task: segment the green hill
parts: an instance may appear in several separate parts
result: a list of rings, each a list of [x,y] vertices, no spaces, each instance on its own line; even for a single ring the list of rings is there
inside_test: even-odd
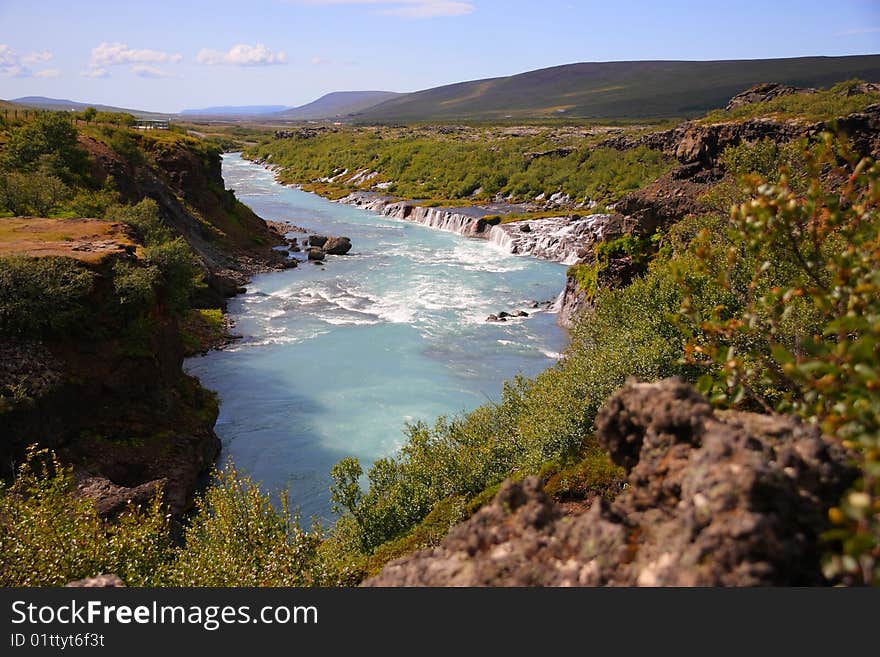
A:
[[[58,99],[39,96],[29,96],[13,99],[9,101],[20,106],[53,111],[81,111],[90,106],[99,111],[115,113],[127,113],[143,119],[160,119],[169,118],[168,114],[116,107],[107,105],[74,101],[66,99]]]
[[[733,95],[759,82],[776,82],[805,87],[828,86],[844,79],[857,78],[873,81],[880,80],[880,55],[720,61],[642,61],[569,64],[505,77],[459,83],[420,91],[387,101],[363,112],[358,118],[363,122],[393,122],[455,120],[487,120],[562,117],[602,118],[689,117],[724,106]]]

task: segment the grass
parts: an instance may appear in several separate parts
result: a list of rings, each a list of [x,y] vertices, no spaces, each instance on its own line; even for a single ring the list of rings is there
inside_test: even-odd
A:
[[[880,102],[880,93],[864,93],[847,96],[844,92],[849,83],[841,83],[829,89],[825,89],[809,94],[793,94],[779,97],[766,102],[745,104],[730,110],[717,110],[709,113],[701,122],[705,123],[744,120],[760,117],[770,117],[782,120],[795,119],[802,122],[828,121],[841,116],[860,111],[873,104]]]
[[[119,225],[112,222],[88,219],[58,219],[19,217],[0,219],[0,257],[11,255],[46,256],[65,256],[89,263],[96,263],[111,255],[135,248],[134,242],[120,229]]]

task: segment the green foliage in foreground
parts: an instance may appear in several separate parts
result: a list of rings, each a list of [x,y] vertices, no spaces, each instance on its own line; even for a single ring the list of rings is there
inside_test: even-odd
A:
[[[360,170],[376,171],[381,175],[365,184],[366,189],[380,181],[393,182],[386,192],[413,199],[491,199],[498,193],[523,202],[542,194],[549,196],[562,190],[578,202],[589,198],[600,204],[607,204],[655,179],[673,167],[673,161],[658,151],[642,147],[622,152],[614,149],[592,147],[582,139],[571,141],[572,153],[563,156],[525,157],[526,153],[553,151],[561,145],[548,135],[465,138],[458,139],[432,135],[413,136],[374,129],[347,129],[337,132],[323,133],[307,139],[280,139],[265,143],[246,152],[249,157],[271,158],[272,163],[283,167],[281,175],[286,182],[316,183],[322,178],[338,177],[333,182],[338,189],[357,189],[344,181]]]
[[[174,546],[169,538],[169,521],[159,496],[144,508],[130,508],[111,521],[101,519],[90,500],[77,496],[74,473],[47,452],[32,450],[10,489],[0,488],[0,586],[58,586],[74,580],[106,573],[118,574],[129,586],[267,586],[342,585],[356,582],[361,573],[327,560],[321,550],[321,529],[303,530],[284,502],[276,506],[253,482],[230,467],[219,474],[201,498],[185,532],[186,547]]]
[[[158,500],[144,510],[131,509],[125,512],[113,523],[106,523],[98,515],[91,501],[75,496],[75,480],[71,469],[62,465],[46,451],[31,451],[27,460],[21,467],[12,489],[0,489],[0,586],[60,586],[70,581],[105,573],[117,573],[129,586],[145,586],[152,582],[156,569],[163,565],[169,552],[168,521]]]
[[[701,331],[692,335],[686,350],[690,361],[710,367],[699,383],[715,402],[736,406],[753,404],[802,416],[852,449],[862,476],[830,515],[837,527],[828,537],[836,549],[826,565],[829,576],[841,575],[859,583],[880,585],[880,211],[880,164],[867,160],[857,161],[845,146],[827,137],[822,148],[807,160],[810,184],[805,193],[798,193],[783,174],[775,185],[751,179],[750,200],[733,209],[732,225],[739,238],[736,248],[717,249],[702,234],[697,241],[702,263],[725,259],[726,267],[716,269],[718,284],[728,290],[738,277],[749,281],[740,292],[740,306],[734,314],[726,307],[707,308],[687,302],[691,323]],[[831,192],[819,183],[822,173],[834,173],[847,182]]]

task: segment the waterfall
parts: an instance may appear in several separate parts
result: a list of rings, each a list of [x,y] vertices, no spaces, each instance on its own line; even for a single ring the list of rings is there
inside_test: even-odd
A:
[[[445,209],[417,206],[405,201],[394,201],[386,197],[376,196],[372,194],[356,192],[340,200],[340,203],[352,205],[395,219],[410,221],[436,229],[466,236],[477,236],[482,232],[485,225],[479,218]]]
[[[554,217],[514,222],[493,226],[489,234],[490,241],[508,253],[538,257],[570,265],[578,261],[580,252],[587,246],[603,238],[603,233],[613,215],[590,215],[578,218]],[[528,225],[528,231],[522,230]]]
[[[355,206],[397,219],[411,221],[433,228],[466,236],[484,238],[506,253],[536,257],[568,265],[575,264],[584,248],[604,239],[607,232],[617,223],[614,215],[600,214],[581,216],[562,216],[518,221],[490,226],[478,217],[448,209],[419,206],[407,201],[399,201],[371,192],[354,192],[338,202]]]

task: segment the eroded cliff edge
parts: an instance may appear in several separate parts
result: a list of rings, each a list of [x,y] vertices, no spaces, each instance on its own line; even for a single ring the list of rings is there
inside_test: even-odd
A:
[[[23,263],[5,272],[4,285],[16,286],[16,275],[23,280],[34,270],[62,272],[53,282],[79,281],[76,298],[60,297],[43,311],[49,317],[77,312],[64,329],[45,336],[21,330],[5,333],[0,340],[0,475],[10,475],[23,459],[30,444],[52,449],[76,470],[82,493],[95,499],[101,512],[112,515],[128,503],[146,500],[161,486],[170,511],[177,516],[187,510],[202,477],[212,468],[221,447],[213,428],[218,408],[215,396],[182,371],[183,360],[189,349],[185,314],[171,308],[176,291],[166,283],[141,297],[129,308],[121,306],[120,286],[151,270],[142,258],[143,246],[132,227],[106,220],[18,218],[3,220],[18,233],[0,245],[0,253]],[[287,266],[285,257],[272,249],[285,241],[223,186],[220,151],[190,138],[139,139],[136,150],[124,155],[94,138],[80,135],[79,142],[87,157],[90,180],[113,189],[123,203],[134,204],[150,198],[156,205],[160,222],[172,237],[183,237],[204,283],[195,286],[185,304],[195,310],[220,308],[253,273]],[[57,238],[46,232],[60,221]]]

